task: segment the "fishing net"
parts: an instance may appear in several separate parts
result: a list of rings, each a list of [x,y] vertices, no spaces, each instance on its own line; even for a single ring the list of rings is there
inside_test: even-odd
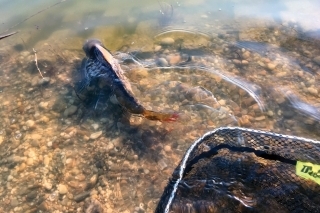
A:
[[[173,173],[156,209],[156,213],[165,212],[252,212],[320,212],[320,165],[320,142],[302,138],[255,130],[233,127],[217,128],[207,133],[192,144]]]

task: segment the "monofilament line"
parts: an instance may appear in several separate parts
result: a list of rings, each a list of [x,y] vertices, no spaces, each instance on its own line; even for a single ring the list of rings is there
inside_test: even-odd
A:
[[[35,59],[34,62],[35,60],[35,64],[36,66],[38,71],[42,78],[44,78],[38,66],[37,57],[36,51],[33,47],[33,51],[35,55]]]

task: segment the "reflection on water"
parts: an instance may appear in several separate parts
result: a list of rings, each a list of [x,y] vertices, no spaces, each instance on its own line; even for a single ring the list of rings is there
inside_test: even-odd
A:
[[[87,209],[108,212],[153,212],[168,179],[187,148],[193,141],[207,131],[220,126],[242,126],[319,139],[319,75],[320,67],[318,2],[306,1],[303,7],[296,1],[198,1],[190,0],[182,2],[139,1],[123,4],[116,1],[36,1],[26,6],[24,1],[10,1],[0,0],[1,15],[0,36],[18,30],[18,34],[0,40],[0,151],[0,212],[25,212],[29,211],[48,212],[81,212]],[[92,37],[99,38],[120,62],[125,74],[130,80],[135,96],[149,109],[164,111],[175,111],[179,113],[179,121],[166,123],[151,121],[126,112],[111,98],[100,95],[85,103],[76,96],[73,87],[84,54],[81,48],[85,40]],[[44,77],[39,76],[38,67]]]

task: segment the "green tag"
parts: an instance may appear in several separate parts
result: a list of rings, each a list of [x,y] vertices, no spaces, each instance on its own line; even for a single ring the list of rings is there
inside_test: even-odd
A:
[[[296,174],[301,177],[308,179],[310,179],[314,181],[320,185],[320,165],[315,164],[308,162],[303,162],[297,161],[296,168]]]

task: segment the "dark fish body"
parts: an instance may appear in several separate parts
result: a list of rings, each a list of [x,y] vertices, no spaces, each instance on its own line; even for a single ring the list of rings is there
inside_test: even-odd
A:
[[[82,78],[79,84],[78,83],[77,93],[81,93],[81,91],[91,86],[96,85],[100,91],[110,90],[115,96],[120,105],[125,109],[131,113],[135,114],[139,114],[151,120],[170,121],[176,120],[177,116],[176,114],[170,114],[152,111],[144,108],[134,96],[133,91],[132,93],[131,85],[128,80],[125,76],[120,66],[107,49],[103,47],[100,41],[92,39],[93,40],[89,40],[84,44],[83,49],[87,57],[83,63],[82,68]]]

